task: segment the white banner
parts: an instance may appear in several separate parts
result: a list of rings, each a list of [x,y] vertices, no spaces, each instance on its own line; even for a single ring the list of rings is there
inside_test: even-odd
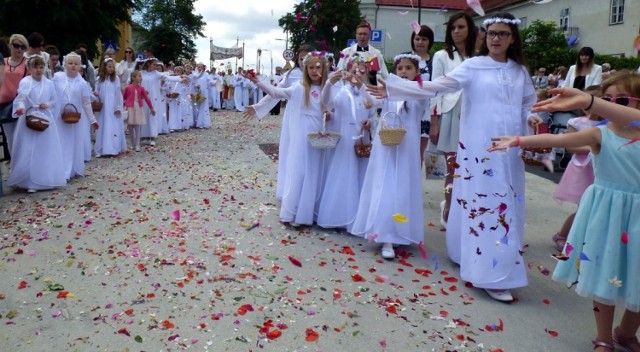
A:
[[[211,45],[210,60],[221,60],[235,57],[242,58],[242,53],[243,51],[241,47],[233,48],[227,48]]]

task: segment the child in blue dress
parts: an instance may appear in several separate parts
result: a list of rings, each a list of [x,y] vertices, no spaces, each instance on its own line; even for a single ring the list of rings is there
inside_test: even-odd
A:
[[[489,151],[521,146],[534,147],[559,147],[572,148],[588,145],[591,149],[595,180],[583,195],[561,259],[554,272],[553,279],[575,287],[578,294],[592,299],[596,324],[597,336],[593,343],[595,352],[614,352],[614,342],[621,350],[635,352],[640,351],[640,344],[636,336],[640,323],[640,221],[640,162],[638,156],[640,152],[640,125],[637,121],[630,123],[630,116],[638,116],[633,112],[621,112],[620,106],[609,106],[601,100],[606,100],[635,109],[640,109],[640,76],[636,73],[622,73],[612,76],[602,84],[604,98],[600,99],[566,88],[551,90],[561,96],[538,104],[542,109],[551,110],[567,105],[559,102],[574,102],[574,107],[586,107],[587,111],[609,117],[609,124],[568,134],[554,135],[549,134],[523,137],[509,137],[505,136],[493,138],[494,144]],[[624,305],[625,310],[619,325],[613,330],[614,310],[616,304]],[[586,103],[578,98],[584,94],[587,98]]]

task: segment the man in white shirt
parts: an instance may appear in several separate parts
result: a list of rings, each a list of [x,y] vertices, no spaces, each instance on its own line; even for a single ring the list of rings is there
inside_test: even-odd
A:
[[[216,68],[212,67],[210,74],[210,78],[211,84],[209,88],[210,108],[217,112],[221,107],[220,100],[220,92],[222,88],[222,77],[216,72]]]
[[[370,81],[372,81],[374,75],[379,79],[386,79],[389,74],[382,54],[380,51],[369,44],[371,33],[370,24],[364,20],[356,27],[356,43],[342,50],[340,55],[340,59],[337,65],[337,69],[347,71],[347,63],[351,55],[358,52],[366,57],[369,57],[377,59],[377,63],[379,67],[379,71],[370,71]],[[374,84],[377,82],[369,82]]]
[[[233,79],[234,93],[233,99],[235,105],[236,111],[240,112],[244,112],[244,107],[243,103],[244,99],[244,93],[243,84],[245,79],[242,74],[244,70],[239,66],[237,72]]]

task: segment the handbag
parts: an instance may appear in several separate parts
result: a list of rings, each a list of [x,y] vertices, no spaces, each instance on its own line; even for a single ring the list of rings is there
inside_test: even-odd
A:
[[[13,117],[13,100],[11,100],[11,101],[3,103],[0,104],[0,124],[10,123],[14,123],[18,120],[14,118]]]
[[[363,137],[364,137],[364,130],[366,129],[363,129],[362,134],[359,139],[358,139],[354,145],[354,150],[357,158],[369,158],[370,156],[371,151],[372,147],[371,138],[371,134],[370,130],[366,130],[368,134],[368,144],[365,144]]]

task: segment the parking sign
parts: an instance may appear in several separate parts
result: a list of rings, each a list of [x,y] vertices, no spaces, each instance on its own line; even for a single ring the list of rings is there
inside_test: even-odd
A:
[[[375,43],[382,43],[383,39],[383,30],[381,29],[375,29],[371,30],[370,42]]]

